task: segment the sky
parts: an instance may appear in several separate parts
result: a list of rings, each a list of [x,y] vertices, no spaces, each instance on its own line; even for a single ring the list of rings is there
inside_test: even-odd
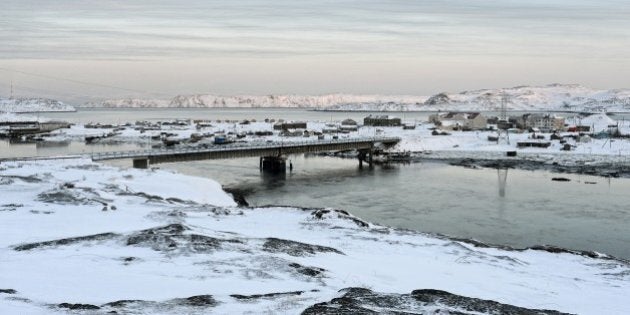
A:
[[[0,14],[0,96],[9,96],[12,81],[15,95],[50,97],[74,102],[119,97],[168,98],[178,94],[264,95],[269,94],[323,94],[332,93],[429,95],[444,91],[457,92],[462,90],[556,83],[576,83],[603,89],[630,87],[630,1],[582,0],[446,0],[440,1],[404,0],[330,0],[233,0],[229,1],[193,0],[118,0],[4,0]]]

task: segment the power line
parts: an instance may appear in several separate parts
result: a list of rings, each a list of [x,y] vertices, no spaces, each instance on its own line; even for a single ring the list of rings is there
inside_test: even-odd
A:
[[[148,94],[167,95],[167,94],[160,92],[142,90],[132,89],[116,86],[111,85],[72,79],[54,76],[36,73],[34,73],[18,70],[0,67],[0,71],[10,72],[22,74],[24,75],[38,77],[53,80],[59,80],[79,84],[107,88],[125,91],[139,93]]]

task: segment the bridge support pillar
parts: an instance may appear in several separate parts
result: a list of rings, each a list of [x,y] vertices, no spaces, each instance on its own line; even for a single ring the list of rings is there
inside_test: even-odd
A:
[[[371,149],[369,150],[363,150],[359,151],[358,156],[359,163],[359,167],[362,168],[363,167],[363,163],[364,161],[367,162],[370,168],[373,167],[373,150]]]
[[[137,159],[133,159],[133,168],[143,169],[147,169],[149,166],[149,159],[147,158],[135,158]]]
[[[286,172],[286,158],[281,156],[268,156],[266,157],[262,157],[261,160],[261,169],[262,171],[266,171],[274,173],[282,173]]]
[[[363,162],[366,158],[366,152],[364,151],[360,151],[358,152],[359,168],[363,168]]]

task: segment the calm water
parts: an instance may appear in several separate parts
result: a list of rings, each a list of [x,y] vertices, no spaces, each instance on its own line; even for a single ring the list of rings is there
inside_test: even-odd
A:
[[[157,165],[192,175],[213,178],[225,186],[244,190],[251,205],[277,204],[310,207],[329,207],[345,209],[366,220],[385,225],[476,239],[490,243],[522,247],[540,244],[549,244],[573,249],[594,250],[630,259],[630,194],[630,180],[550,173],[546,171],[471,169],[438,163],[423,163],[359,169],[357,160],[319,157],[292,156],[294,171],[283,176],[270,176],[259,173],[257,159],[217,160]],[[329,113],[300,110],[202,109],[180,110],[85,110],[74,113],[48,114],[44,116],[76,122],[89,122],[122,123],[135,120],[181,118],[212,119],[261,119],[268,118],[334,120],[349,118],[360,120],[369,113]],[[39,144],[11,144],[0,140],[0,156],[54,155],[95,151],[136,149],[138,145],[85,145],[81,143]],[[407,120],[425,120],[429,113],[404,113]],[[570,182],[550,181],[555,175],[570,178]],[[131,161],[118,161],[112,163],[127,167],[131,165]],[[505,178],[505,185],[502,193],[500,178]]]
[[[593,250],[630,259],[630,211],[627,206],[630,202],[630,180],[563,174],[570,182],[551,181],[552,177],[560,175],[544,171],[471,169],[438,163],[423,163],[359,169],[357,161],[334,158],[293,156],[294,171],[283,176],[269,176],[259,172],[257,159],[207,161],[165,165],[160,167],[174,169],[184,173],[212,178],[231,188],[239,188],[247,193],[246,199],[253,205],[291,205],[307,207],[329,207],[347,210],[365,220],[391,226],[477,239],[489,243],[523,247],[541,244],[550,244],[572,249]],[[501,192],[500,178],[505,178],[504,194]]]
[[[74,113],[47,113],[42,115],[50,118],[63,120],[71,122],[83,122],[119,123],[132,122],[139,120],[194,119],[208,119],[212,120],[221,119],[237,120],[250,119],[262,120],[269,118],[291,120],[313,120],[326,121],[335,120],[339,121],[348,118],[360,121],[365,117],[371,114],[376,115],[383,115],[378,112],[334,112],[312,111],[301,109],[282,109],[278,108],[266,109],[232,108],[223,109],[219,108],[168,109],[128,109],[80,109]],[[425,112],[402,112],[395,115],[406,121],[425,121],[431,113]]]

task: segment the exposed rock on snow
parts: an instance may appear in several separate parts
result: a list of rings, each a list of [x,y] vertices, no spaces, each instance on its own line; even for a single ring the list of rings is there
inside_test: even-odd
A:
[[[343,296],[335,298],[328,302],[320,303],[307,308],[302,315],[331,314],[347,315],[354,314],[451,314],[461,315],[492,314],[537,315],[555,315],[568,314],[550,310],[528,309],[500,303],[493,301],[466,297],[439,290],[426,289],[413,291],[409,294],[393,294],[379,293],[363,288],[349,288],[341,290]]]
[[[289,255],[299,257],[299,256],[314,255],[317,253],[325,253],[329,252],[339,254],[344,254],[336,249],[330,247],[308,244],[289,240],[274,238],[268,238],[263,245],[263,250],[272,253],[285,253]]]
[[[91,235],[69,238],[33,243],[24,244],[22,245],[14,246],[13,249],[17,251],[26,251],[36,249],[65,245],[69,245],[78,243],[87,242],[99,241],[111,239],[118,236],[117,234],[113,233],[103,233],[99,234]]]

